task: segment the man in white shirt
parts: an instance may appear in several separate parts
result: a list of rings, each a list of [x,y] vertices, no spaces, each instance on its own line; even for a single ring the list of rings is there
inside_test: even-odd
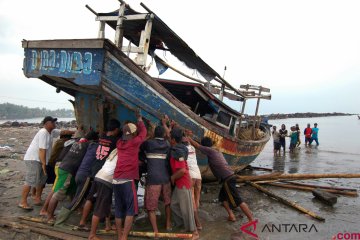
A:
[[[29,206],[27,202],[27,197],[30,191],[31,187],[36,187],[36,195],[34,201],[34,205],[41,205],[41,197],[42,191],[47,179],[46,166],[49,160],[51,154],[53,139],[58,137],[62,134],[73,134],[73,131],[63,131],[56,129],[56,124],[57,118],[53,118],[47,115],[42,122],[43,128],[39,130],[33,139],[24,157],[24,161],[26,166],[26,170],[25,183],[23,187],[22,194],[21,202],[18,206],[23,209],[28,210],[32,210],[32,207]]]

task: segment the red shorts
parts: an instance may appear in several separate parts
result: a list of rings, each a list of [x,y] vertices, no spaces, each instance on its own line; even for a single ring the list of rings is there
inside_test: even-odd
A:
[[[171,185],[172,184],[168,183],[167,184],[159,185],[147,185],[145,189],[145,208],[149,211],[155,211],[158,207],[158,202],[161,194],[165,205],[169,205],[171,202]]]

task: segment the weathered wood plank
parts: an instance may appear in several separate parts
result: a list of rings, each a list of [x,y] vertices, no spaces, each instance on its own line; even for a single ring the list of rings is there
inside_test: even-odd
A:
[[[327,186],[311,184],[300,183],[292,181],[282,181],[285,183],[289,183],[295,185],[303,186],[308,187],[312,187],[326,189],[330,189],[342,191],[352,191],[356,192],[357,190],[358,189],[351,188],[337,187],[331,186]]]
[[[115,35],[115,39],[114,41],[115,45],[121,49],[123,40],[123,34],[124,30],[123,26],[124,14],[126,6],[126,4],[125,3],[121,3],[118,14],[117,19],[116,30]]]
[[[129,46],[123,46],[121,50],[124,52],[139,53],[140,53],[144,52],[144,48],[142,47],[136,47],[132,46],[128,47]]]
[[[104,21],[100,21],[99,25],[98,38],[102,39],[105,38],[105,23]]]
[[[284,188],[293,189],[299,190],[312,192],[315,188],[314,187],[310,187],[300,186],[289,184],[284,184],[272,182],[264,182],[266,183],[260,182],[255,182],[258,184],[266,184],[272,186],[280,187]],[[325,192],[341,195],[349,196],[353,197],[357,197],[358,196],[357,192],[352,191],[348,191],[329,189],[324,189]]]
[[[142,20],[144,20],[146,19],[148,14],[137,14],[133,15],[125,15],[124,17],[124,21]],[[98,21],[114,21],[116,22],[118,18],[117,16],[97,16],[95,20]]]
[[[281,173],[277,175],[271,174],[256,176],[238,176],[238,182],[250,181],[265,180],[277,180],[284,179],[288,180],[303,179],[309,179],[330,178],[360,178],[360,174],[342,173],[338,173],[318,174],[281,174]]]
[[[29,41],[23,40],[22,43],[22,47],[25,48],[44,48],[59,49],[59,48],[63,49],[68,48],[103,48],[104,46],[104,39],[63,39],[61,40],[37,40]]]
[[[66,240],[76,240],[87,239],[87,237],[79,236],[72,234],[65,233],[57,230],[60,230],[58,229],[48,229],[52,227],[50,227],[43,224],[38,225],[34,225],[34,223],[27,222],[27,223],[22,222],[20,223],[16,222],[12,222],[1,220],[0,219],[1,224],[8,227],[18,229],[27,229],[35,233],[36,233],[57,239]]]

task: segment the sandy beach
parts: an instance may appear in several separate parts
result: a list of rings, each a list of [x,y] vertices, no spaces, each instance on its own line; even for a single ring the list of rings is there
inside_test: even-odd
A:
[[[337,204],[333,207],[325,205],[314,198],[311,193],[292,190],[288,190],[272,187],[267,188],[280,195],[296,202],[306,208],[311,210],[325,218],[325,222],[317,221],[282,204],[268,197],[249,186],[240,186],[240,191],[244,200],[248,203],[258,221],[255,233],[261,239],[329,239],[339,233],[358,233],[358,229],[360,206],[360,198],[348,197],[339,197]],[[24,178],[24,167],[23,156],[30,142],[37,131],[37,127],[13,127],[1,128],[0,147],[0,219],[8,221],[17,221],[18,216],[30,216],[37,217],[41,208],[35,206],[33,211],[27,212],[17,207]],[[300,149],[297,155],[289,156],[272,157],[272,144],[270,140],[263,152],[258,158],[253,165],[273,168],[277,170],[288,172],[316,173],[335,172],[345,172],[352,173],[356,172],[356,164],[357,155],[345,154],[330,154],[314,148]],[[217,201],[219,187],[217,183],[203,184],[203,189],[201,197],[200,216],[204,228],[200,233],[201,239],[255,239],[247,234],[241,233],[240,227],[246,223],[246,218],[241,216],[241,211],[236,211],[237,221],[233,223],[226,221],[227,214]],[[1,239],[50,239],[27,231],[19,232],[0,226]],[[306,181],[310,183],[333,186],[355,188],[360,190],[359,179],[326,179],[322,180]],[[151,231],[151,226],[142,212],[134,224],[134,230],[145,231]],[[74,213],[68,223],[77,225],[79,218],[79,214]],[[261,171],[246,171],[242,174],[266,174]],[[43,195],[44,200],[51,186],[47,186]],[[165,231],[161,224],[164,220],[162,215],[159,225],[161,231]],[[104,237],[104,239],[113,239],[113,237]],[[297,166],[297,170],[293,169]]]

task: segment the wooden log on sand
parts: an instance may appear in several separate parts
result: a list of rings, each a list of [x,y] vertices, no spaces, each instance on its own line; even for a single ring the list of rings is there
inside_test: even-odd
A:
[[[323,191],[325,190],[319,189],[314,189],[312,192],[315,197],[316,198],[327,204],[332,206],[333,205],[336,203],[337,203],[337,197],[333,194]]]
[[[241,176],[237,175],[237,182],[239,183],[249,181],[266,180],[270,179],[274,179],[274,180],[278,178],[278,177],[283,174],[280,172],[273,172],[275,173],[261,175],[253,176]]]
[[[266,171],[270,171],[270,172],[274,170],[270,168],[260,167],[258,167],[249,165],[243,170],[248,170],[246,169],[253,170],[257,170]]]
[[[6,222],[1,221],[1,224],[8,227],[18,229],[27,229],[31,231],[32,232],[47,236],[55,239],[68,240],[76,240],[87,239],[87,237],[76,236],[76,235],[66,233],[52,229],[48,229],[52,227],[44,225],[44,227],[35,227],[30,224],[13,222],[6,221]]]
[[[192,238],[192,234],[182,233],[162,233],[146,232],[134,231],[130,231],[129,235],[131,236],[138,237],[160,238],[175,238],[186,239],[190,239]],[[114,235],[118,234],[113,230],[109,231],[101,230],[100,230],[96,232],[100,235]]]
[[[78,237],[87,237],[88,233],[81,232],[77,231],[73,231],[56,227],[52,227],[44,224],[44,221],[40,218],[35,218],[23,216],[18,218],[22,220],[28,221],[30,225],[32,225],[37,224],[35,225],[38,229],[39,228],[51,229],[53,231],[60,232],[68,234],[71,234]],[[130,231],[129,235],[131,236],[138,237],[148,237],[155,238],[153,237],[164,238],[175,238],[186,239],[190,239],[192,238],[192,234],[182,233],[162,233],[146,232],[134,231]],[[99,234],[105,235],[109,235],[113,236],[117,234],[115,231],[108,231],[100,230],[96,232]]]
[[[264,184],[272,186],[280,187],[284,188],[300,190],[312,192],[315,188],[316,189],[315,187],[311,187],[299,186],[291,184],[287,184],[271,182],[255,182],[258,184]],[[353,197],[357,197],[358,196],[357,192],[349,191],[345,191],[329,189],[324,189],[326,192],[335,194],[349,196]]]
[[[286,199],[277,195],[261,186],[255,183],[248,181],[247,183],[249,184],[260,191],[277,200],[282,203],[292,207],[299,211],[304,213],[316,219],[321,221],[325,221],[325,219],[324,218],[319,216],[313,212],[304,208],[296,203],[292,201]]]
[[[360,178],[360,174],[342,173],[330,173],[326,174],[282,174],[279,179],[309,179],[326,178]]]
[[[311,187],[325,189],[330,189],[342,191],[352,191],[356,192],[357,190],[358,189],[350,188],[344,188],[340,187],[326,186],[310,184],[300,183],[292,181],[282,181],[285,183],[289,183],[295,185],[303,186],[307,187]]]
[[[360,178],[360,174],[352,174],[348,173],[338,174],[339,173],[332,174],[334,173],[328,174],[291,174],[271,173],[273,174],[268,174],[257,176],[237,176],[237,182],[239,183],[249,181],[273,180],[282,179],[290,180],[301,179],[309,179],[328,178]]]

